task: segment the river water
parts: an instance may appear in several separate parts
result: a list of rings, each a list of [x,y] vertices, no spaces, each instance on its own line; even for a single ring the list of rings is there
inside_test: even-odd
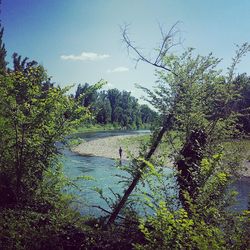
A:
[[[105,200],[101,198],[98,192],[94,191],[96,189],[102,189],[104,196],[113,199],[115,198],[111,191],[122,194],[123,190],[123,185],[118,182],[122,179],[116,175],[128,176],[129,175],[117,168],[118,163],[112,159],[102,157],[90,156],[83,156],[72,152],[66,148],[62,148],[60,151],[63,156],[62,160],[65,175],[72,179],[75,179],[80,176],[85,176],[85,179],[77,180],[77,189],[75,186],[66,191],[76,195],[78,199],[73,206],[85,215],[91,215],[98,216],[106,214],[95,206],[99,206],[107,210],[110,210]],[[250,178],[243,177],[232,186],[238,191],[238,203],[231,208],[235,210],[242,210],[247,208],[248,204],[248,196],[250,192]],[[140,131],[108,131],[102,132],[80,133],[77,136],[87,141],[112,136],[134,134],[144,134],[150,132],[146,130],[142,130]],[[86,176],[89,176],[93,178],[92,180],[86,180]],[[171,173],[172,169],[166,168],[166,172]],[[126,165],[126,162],[122,163]],[[118,155],[118,148],[117,153]]]

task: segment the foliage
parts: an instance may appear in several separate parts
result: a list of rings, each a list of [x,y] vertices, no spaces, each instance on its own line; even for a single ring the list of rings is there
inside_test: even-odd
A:
[[[34,61],[29,62],[27,57],[23,59],[17,53],[13,55],[13,69],[6,70],[5,56],[6,52],[2,40],[3,28],[0,32],[0,178],[0,248],[7,249],[77,249],[81,248],[92,249],[130,249],[134,247],[139,249],[246,249],[249,245],[249,211],[234,213],[228,209],[236,192],[228,192],[228,186],[238,175],[240,158],[230,147],[226,147],[225,140],[238,137],[238,130],[248,131],[248,118],[249,104],[248,100],[249,80],[243,75],[235,78],[234,67],[250,48],[248,43],[239,48],[226,76],[216,69],[220,60],[210,55],[206,56],[194,55],[194,50],[190,49],[179,55],[169,53],[172,30],[165,38],[155,62],[142,56],[124,33],[124,39],[142,60],[165,71],[157,71],[159,81],[154,91],[141,87],[148,95],[149,101],[160,113],[159,125],[147,143],[141,147],[140,156],[132,161],[127,168],[131,173],[130,183],[123,196],[117,195],[119,200],[114,206],[106,227],[101,227],[105,222],[103,218],[85,221],[78,213],[70,209],[71,196],[62,192],[72,183],[62,175],[62,170],[58,163],[56,142],[62,140],[71,129],[91,118],[89,110],[93,112],[97,123],[130,128],[138,128],[144,123],[149,123],[156,120],[157,114],[145,105],[140,105],[130,92],[114,89],[100,92],[96,91],[103,85],[102,81],[92,86],[87,84],[78,86],[75,96],[66,96],[67,89],[62,89],[53,85],[43,68]],[[178,197],[174,195],[167,183],[168,179],[164,173],[164,158],[157,162],[153,157],[163,138],[169,142],[177,141],[179,145],[172,143],[172,159],[176,168],[175,173]],[[155,212],[138,221],[139,215],[129,206],[133,203],[127,202],[139,181],[150,188],[151,193],[141,195],[147,198],[145,203]],[[118,224],[114,223],[120,211],[124,212],[125,218],[120,220]],[[73,144],[78,142],[72,139]],[[153,185],[156,179],[158,184]]]
[[[78,86],[74,97],[82,106],[87,107],[93,104],[93,102],[95,102],[97,98],[97,89],[94,85],[92,86],[91,86],[87,83],[86,83],[82,86],[80,83]]]
[[[244,211],[241,215],[229,214],[229,216],[222,218],[221,217],[217,223],[212,223],[206,219],[203,214],[198,214],[194,205],[192,209],[193,216],[191,218],[186,211],[182,208],[174,211],[169,209],[165,202],[161,201],[154,217],[149,215],[146,219],[142,219],[139,227],[146,239],[146,243],[142,244],[136,244],[135,249],[213,249],[248,249],[249,245],[249,230],[250,228],[249,211]],[[216,214],[217,211],[210,210],[210,214]]]
[[[160,172],[156,174],[152,164],[152,157],[165,135],[171,142],[174,130],[176,140],[179,144],[177,148],[174,144],[172,155],[176,173],[176,179],[179,195],[179,206],[171,207],[169,203],[171,195],[170,191],[162,194],[162,203],[157,203],[155,197],[159,198],[160,189],[153,189],[148,203],[156,212],[155,216],[149,215],[140,227],[148,242],[137,248],[180,249],[226,249],[231,245],[224,231],[230,232],[229,222],[239,223],[239,219],[235,222],[235,215],[227,210],[235,193],[227,191],[229,184],[237,177],[240,167],[240,161],[237,155],[229,156],[230,152],[225,151],[223,143],[234,138],[240,138],[237,128],[237,109],[233,108],[233,103],[239,101],[239,90],[235,86],[235,66],[250,49],[250,45],[246,43],[238,47],[227,75],[222,75],[221,71],[217,69],[220,60],[211,55],[205,56],[195,55],[194,49],[189,49],[180,54],[169,53],[172,40],[168,36],[164,37],[156,59],[146,58],[135,46],[128,37],[125,29],[122,35],[127,45],[138,57],[137,61],[143,61],[162,69],[157,71],[159,79],[153,91],[141,86],[148,96],[148,101],[161,113],[159,127],[155,131],[145,153],[141,152],[140,157],[144,155],[145,161],[134,159],[134,169],[131,173],[132,178],[124,192],[123,196],[119,199],[110,216],[107,225],[113,224],[117,216],[131,199],[131,194],[141,180],[146,177],[148,173],[164,177]],[[245,246],[245,239],[240,244],[238,240],[247,228],[238,227],[232,234],[237,239],[232,243],[233,248],[238,244]]]
[[[144,156],[146,161],[151,161],[152,156],[161,142],[164,134],[172,135],[171,131],[175,130],[180,146],[179,148],[174,148],[174,160],[177,171],[177,180],[179,188],[179,197],[183,207],[188,209],[184,193],[188,193],[190,199],[195,199],[196,195],[199,191],[199,167],[201,159],[206,156],[210,157],[219,149],[221,141],[231,137],[235,132],[235,117],[230,105],[237,93],[233,87],[232,81],[228,78],[221,75],[221,71],[216,69],[220,60],[214,57],[210,54],[207,56],[194,55],[194,49],[187,49],[184,53],[177,55],[169,54],[161,57],[164,64],[164,71],[158,71],[159,80],[157,85],[153,91],[141,86],[142,89],[147,93],[149,101],[161,114],[161,119],[158,127],[155,131],[148,146],[148,150],[140,152]],[[123,207],[129,196],[141,178],[142,174],[147,168],[147,164],[142,162],[134,166],[138,174],[133,174],[133,178],[122,198],[113,212],[109,221],[113,221],[119,210]],[[248,51],[249,46],[243,46],[243,49],[236,53],[236,59],[239,60],[239,56]],[[231,70],[229,74],[233,74]]]
[[[146,105],[139,105],[138,101],[135,97],[131,96],[131,93],[126,91],[120,91],[117,89],[111,89],[104,91],[97,92],[97,89],[92,85],[87,84],[83,85],[78,85],[74,99],[75,98],[82,105],[91,109],[95,115],[95,122],[98,124],[105,125],[110,123],[119,127],[129,129],[141,128],[147,124],[152,124],[158,115]]]
[[[180,56],[167,55],[164,59],[170,73],[159,72],[160,82],[153,92],[147,89],[143,88],[149,95],[151,103],[165,116],[171,115],[172,122],[164,125],[176,130],[175,135],[181,143],[178,148],[174,148],[175,152],[176,179],[179,189],[179,199],[181,206],[176,211],[172,209],[166,198],[155,208],[156,216],[148,216],[146,220],[139,225],[149,243],[137,246],[138,249],[220,249],[245,249],[249,242],[249,220],[248,211],[236,215],[227,209],[232,203],[232,198],[236,195],[234,191],[228,191],[229,184],[237,177],[240,167],[241,160],[238,154],[232,154],[225,145],[225,140],[233,138],[239,134],[236,129],[237,119],[235,113],[240,110],[232,107],[232,103],[238,102],[239,90],[235,86],[233,79],[235,62],[229,70],[228,76],[223,76],[216,69],[219,60],[211,57],[192,56],[192,48]],[[245,44],[236,51],[234,62],[239,61],[241,56],[248,52],[249,46]],[[151,195],[152,202],[154,202],[154,195]]]
[[[44,90],[47,81],[47,77],[44,70],[41,66],[28,66],[22,71],[13,71],[1,76],[0,95],[0,123],[1,143],[0,150],[1,154],[0,165],[0,173],[6,184],[1,187],[1,194],[5,193],[6,188],[10,194],[8,198],[10,203],[28,202],[28,200],[32,199],[33,193],[39,183],[43,178],[43,173],[49,166],[56,152],[55,142],[61,139],[68,132],[70,127],[77,124],[75,117],[71,116],[74,111],[74,116],[78,116],[85,113],[83,108],[76,108],[75,103],[64,94],[67,89],[62,90],[59,88],[52,87]],[[1,205],[5,207],[7,201],[2,200]]]
[[[224,155],[220,153],[215,155],[209,159],[205,158],[201,161],[200,168],[201,168],[199,193],[194,201],[188,190],[183,193],[188,206],[176,208],[171,205],[173,201],[166,199],[162,200],[157,204],[154,203],[155,197],[159,196],[159,189],[154,192],[151,196],[151,203],[155,213],[152,215],[148,214],[143,220],[142,218],[139,226],[145,237],[146,243],[134,245],[136,249],[247,249],[249,245],[249,230],[250,228],[249,211],[247,210],[240,214],[227,209],[233,203],[231,198],[236,195],[234,191],[229,191],[227,186],[231,183],[230,176],[230,170],[225,166]],[[161,199],[165,198],[162,194]]]
[[[26,57],[23,61],[19,55],[13,54],[14,68],[0,75],[0,133],[1,137],[0,150],[0,228],[0,247],[4,249],[40,249],[44,246],[48,248],[60,248],[80,231],[80,224],[75,223],[81,221],[79,214],[72,211],[68,204],[73,198],[61,192],[69,182],[62,175],[62,169],[58,167],[56,142],[60,140],[75,127],[84,121],[89,115],[88,109],[81,107],[65,94],[68,88],[62,89],[51,84],[44,69],[35,62],[29,62]]]
[[[156,216],[149,217],[146,222],[141,221],[140,228],[144,234],[148,242],[144,245],[136,245],[136,249],[227,249],[223,247],[224,241],[222,235],[222,231],[217,227],[211,225],[207,225],[203,220],[189,218],[187,213],[184,209],[180,209],[176,211],[169,211],[166,206],[164,202],[159,203],[159,208],[156,212]]]
[[[5,44],[3,42],[3,37],[4,29],[1,24],[0,22],[0,72],[1,74],[5,72],[6,70],[7,63],[5,59],[5,58],[7,54],[7,52],[5,48]]]
[[[121,128],[117,123],[113,124],[110,123],[102,125],[103,124],[94,124],[87,122],[80,125],[77,129],[73,131],[74,134],[81,133],[90,132],[103,131],[108,130],[106,131],[113,130],[120,130]]]
[[[232,104],[232,108],[237,112],[238,112],[237,119],[237,125],[239,129],[245,133],[250,133],[250,78],[246,74],[242,74],[238,76],[237,76],[234,81],[235,88],[238,89],[239,93],[239,97],[234,100]]]
[[[61,249],[64,247],[80,247],[85,238],[85,233],[86,227],[84,218],[80,216],[80,214],[72,210],[69,206],[72,197],[62,193],[63,188],[71,183],[62,175],[62,170],[60,166],[57,166],[52,169],[45,170],[43,181],[39,183],[39,187],[36,188],[32,203],[24,204],[21,206],[13,208],[2,208],[0,215],[0,247],[4,249]]]
[[[179,56],[173,54],[167,55],[163,58],[164,64],[168,68],[170,72],[158,71],[159,79],[159,83],[153,92],[141,86],[147,93],[149,97],[149,102],[157,108],[163,117],[171,117],[171,121],[167,124],[162,122],[169,130],[173,129],[176,131],[175,136],[181,142],[179,148],[174,148],[175,152],[174,160],[177,171],[177,181],[180,189],[179,194],[179,198],[184,208],[188,210],[185,197],[187,192],[189,197],[195,201],[196,197],[200,191],[200,187],[203,185],[200,171],[201,161],[204,157],[210,157],[219,152],[222,146],[222,142],[237,135],[235,110],[232,107],[232,102],[238,98],[238,89],[236,89],[232,79],[234,68],[230,68],[227,76],[223,76],[217,66],[220,60],[215,58],[211,54],[207,56],[194,55],[194,49],[189,49]],[[244,44],[236,52],[234,62],[239,61],[241,56],[248,52],[249,46]],[[235,166],[233,174],[238,173]],[[234,63],[232,67],[236,67]]]

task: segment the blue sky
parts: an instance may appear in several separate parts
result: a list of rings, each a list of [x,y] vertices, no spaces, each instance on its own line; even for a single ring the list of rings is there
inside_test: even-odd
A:
[[[129,30],[130,37],[147,54],[159,45],[161,37],[159,29],[159,24],[167,31],[176,21],[180,21],[179,27],[183,41],[183,47],[195,47],[198,53],[205,55],[212,51],[216,57],[223,58],[221,68],[227,68],[234,53],[235,45],[250,41],[250,1],[246,0],[235,1],[230,0],[125,0],[23,0],[2,0],[1,13],[2,24],[5,28],[4,40],[8,53],[8,61],[11,61],[12,52],[17,52],[24,57],[26,56],[39,62],[46,68],[53,81],[63,86],[88,82],[92,84],[102,79],[109,81],[107,87],[130,91],[138,98],[143,93],[135,88],[134,84],[138,83],[150,88],[155,84],[154,67],[140,63],[135,69],[135,63],[132,59],[132,55],[128,55],[125,45],[122,41],[120,27],[126,23],[130,25]],[[246,56],[238,68],[239,73],[246,72],[250,75],[250,56]]]

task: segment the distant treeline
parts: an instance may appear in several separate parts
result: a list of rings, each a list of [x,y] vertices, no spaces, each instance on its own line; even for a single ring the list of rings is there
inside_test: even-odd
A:
[[[106,90],[97,91],[91,84],[86,83],[82,85],[79,84],[76,91],[75,95],[71,96],[77,101],[80,102],[81,105],[85,107],[89,107],[94,114],[94,118],[90,122],[100,124],[107,124],[111,123],[123,128],[128,128],[132,129],[144,127],[151,124],[155,121],[157,117],[157,113],[144,104],[140,105],[137,98],[133,97],[130,92],[126,91],[119,91],[117,88]]]
[[[129,91],[120,91],[116,88],[107,90],[99,90],[92,85],[86,84],[79,84],[75,93],[72,97],[84,107],[89,107],[94,115],[93,119],[87,121],[87,123],[100,124],[112,124],[124,128],[141,128],[151,124],[157,119],[158,115],[156,112],[151,109],[146,104],[140,105],[137,98],[133,97]],[[241,131],[248,134],[250,133],[250,77],[245,73],[236,77],[234,81],[235,88],[239,94],[233,98],[235,100],[231,103],[231,107],[237,115],[237,128]],[[219,103],[213,103],[218,106],[218,110],[221,108]]]

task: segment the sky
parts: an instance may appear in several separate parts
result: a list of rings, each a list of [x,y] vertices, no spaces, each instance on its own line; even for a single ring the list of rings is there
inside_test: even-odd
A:
[[[142,62],[136,66],[133,53],[128,53],[126,46],[122,40],[121,27],[127,24],[130,37],[146,56],[151,55],[161,42],[160,25],[164,31],[168,31],[174,23],[179,22],[178,26],[183,44],[174,50],[178,53],[189,47],[196,48],[197,54],[206,55],[211,52],[218,58],[223,58],[220,67],[225,70],[230,64],[235,50],[235,45],[250,41],[250,1],[244,0],[126,0],[2,0],[0,18],[4,29],[4,40],[7,51],[7,61],[11,62],[11,57],[14,52],[36,61],[44,66],[53,82],[63,87],[68,85],[76,84],[71,90],[73,94],[77,85],[86,83],[93,84],[102,79],[107,81],[105,88],[117,88],[121,90],[131,91],[132,95],[139,98],[143,95],[142,91],[136,88],[134,84],[140,84],[148,88],[156,85],[155,68]],[[238,73],[247,72],[250,76],[250,54],[238,66]]]

